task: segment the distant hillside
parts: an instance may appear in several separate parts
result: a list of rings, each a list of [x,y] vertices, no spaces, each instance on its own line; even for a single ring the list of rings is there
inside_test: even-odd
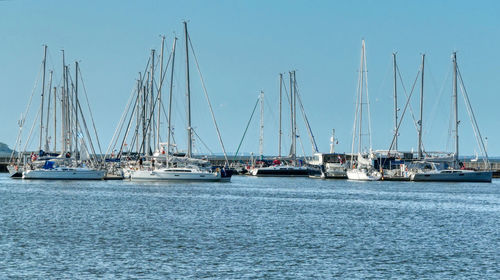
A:
[[[13,151],[7,146],[9,145],[0,142],[0,153],[9,153],[9,154]]]

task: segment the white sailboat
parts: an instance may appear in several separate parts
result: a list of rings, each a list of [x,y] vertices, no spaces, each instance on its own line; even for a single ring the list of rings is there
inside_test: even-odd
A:
[[[411,173],[410,178],[413,181],[437,181],[460,182],[492,182],[492,173],[486,149],[471,107],[463,81],[459,75],[456,56],[456,52],[454,52],[452,57],[453,67],[453,100],[454,122],[455,126],[454,130],[455,134],[455,151],[451,163],[448,168],[438,168],[436,164],[432,162],[431,169],[416,170]],[[465,170],[462,165],[460,168],[459,153],[459,137],[458,130],[460,122],[458,118],[458,103],[457,84],[459,77],[461,82],[461,87],[465,98],[468,111],[472,120],[473,129],[480,148],[484,155],[484,161],[485,165],[490,170],[483,171]]]
[[[46,60],[47,46],[44,46],[44,52],[41,101],[40,112],[40,120],[39,151],[37,155],[33,153],[23,166],[22,179],[29,179],[58,180],[98,180],[103,179],[105,175],[105,171],[98,168],[98,161],[93,151],[91,158],[87,153],[88,145],[93,148],[92,144],[83,141],[83,133],[89,134],[83,119],[83,115],[78,97],[78,75],[79,71],[78,62],[75,62],[75,82],[70,91],[69,82],[69,72],[68,67],[65,63],[63,53],[63,84],[61,94],[61,131],[62,135],[61,140],[61,152],[56,152],[55,130],[54,133],[54,147],[52,152],[50,152],[48,137],[49,116],[50,106],[47,111],[46,125],[44,122],[45,68]],[[54,104],[54,131],[57,127],[55,115],[56,110]],[[54,88],[54,100],[56,100],[56,88]],[[50,99],[49,97],[48,107],[50,105]],[[50,81],[52,81],[52,72],[51,77]]]
[[[371,163],[371,159],[367,159],[362,156],[359,152],[357,158],[357,165],[352,168],[347,170],[347,175],[348,179],[352,180],[369,181],[375,181],[380,180],[382,176],[380,172],[379,172],[373,167]]]
[[[105,170],[98,170],[93,168],[89,168],[84,166],[80,167],[75,167],[59,166],[55,167],[51,166],[51,167],[33,169],[29,169],[23,172],[23,179],[34,179],[57,180],[100,180],[104,178],[105,174]],[[55,163],[52,161],[46,161],[48,162]]]
[[[193,158],[192,153],[192,135],[193,133],[191,123],[190,87],[189,64],[189,37],[187,29],[187,22],[184,22],[184,29],[186,53],[186,81],[187,111],[187,152],[184,157],[175,156],[171,154],[171,134],[172,128],[171,124],[172,90],[173,76],[171,75],[170,88],[170,99],[168,113],[168,134],[166,151],[164,155],[155,158],[160,159],[163,157],[166,165],[156,162],[156,165],[151,159],[151,167],[145,167],[141,164],[137,167],[128,168],[125,172],[129,174],[131,180],[138,181],[194,181],[229,182],[232,175],[231,171],[224,168],[217,168],[213,170],[207,161],[199,159]],[[172,61],[172,75],[175,55],[175,38],[174,43]],[[215,123],[220,142],[222,142],[218,128],[216,123]],[[157,128],[157,137],[156,142],[159,143],[159,128]],[[215,118],[212,111],[212,116],[215,122]],[[225,156],[226,154],[223,145],[222,145]],[[159,95],[158,99],[162,98]],[[157,122],[159,125],[159,118]]]
[[[351,155],[351,167],[346,173],[349,180],[373,181],[380,180],[382,176],[372,165],[372,160],[373,156],[371,146],[371,138],[370,134],[371,130],[369,114],[368,84],[366,75],[367,75],[366,65],[365,42],[363,39],[362,44],[360,68],[357,90],[356,105],[354,122]],[[363,116],[363,105],[365,101],[368,106],[368,134],[370,138],[370,146],[369,151],[365,158],[362,154],[362,138]],[[356,135],[358,140],[357,151],[357,164],[354,164],[353,158]],[[363,98],[364,92],[366,100]]]

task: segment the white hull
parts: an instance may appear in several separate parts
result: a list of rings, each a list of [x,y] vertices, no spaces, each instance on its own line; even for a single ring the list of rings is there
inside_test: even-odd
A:
[[[368,181],[377,181],[381,179],[381,174],[375,170],[371,171],[370,171],[366,169],[351,169],[346,172],[349,180]]]
[[[435,171],[416,173],[412,174],[409,178],[413,181],[431,181],[454,182],[492,182],[492,171],[482,171],[460,170],[441,170],[439,171]]]
[[[58,168],[54,169],[42,169],[28,170],[23,172],[22,179],[33,179],[56,180],[99,180],[103,179],[105,175],[105,171],[83,168]]]
[[[172,169],[160,169],[156,170],[130,170],[130,179],[134,181],[142,181],[140,180],[149,181],[194,181],[223,182],[229,182],[231,177],[222,177],[220,172],[213,172],[203,171],[197,170],[183,171]]]

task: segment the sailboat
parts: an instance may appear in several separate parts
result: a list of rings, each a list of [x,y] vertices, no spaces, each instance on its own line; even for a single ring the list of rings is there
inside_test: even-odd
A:
[[[379,172],[373,167],[372,162],[374,158],[371,147],[371,135],[370,138],[370,148],[367,155],[362,155],[362,140],[363,108],[364,102],[368,104],[368,90],[367,86],[368,84],[366,74],[366,65],[365,42],[363,39],[362,44],[360,68],[357,90],[356,106],[353,131],[351,155],[351,168],[346,171],[349,180],[373,181],[380,180],[382,176],[380,172]],[[357,135],[358,142],[357,149],[357,164],[354,164],[353,158],[356,133]],[[369,105],[368,106],[368,122],[369,130],[368,134],[370,134],[370,130]],[[363,94],[365,91],[366,101],[364,101]]]
[[[46,66],[47,46],[44,46],[44,52],[40,114],[39,153],[32,153],[23,166],[22,177],[24,179],[67,180],[101,180],[105,175],[105,171],[99,168],[99,163],[89,137],[89,144],[84,139],[83,134],[90,135],[86,125],[80,103],[78,97],[78,75],[80,70],[77,62],[75,62],[75,77],[74,84],[69,82],[69,68],[64,62],[64,52],[63,55],[63,84],[61,92],[61,135],[61,152],[56,151],[56,110],[55,106],[57,98],[55,86],[53,95],[54,103],[54,147],[51,153],[49,146],[49,134],[48,129],[49,125],[50,101],[50,90],[47,105],[47,116],[45,121],[44,117],[45,79]],[[49,90],[52,82],[52,73],[51,71],[49,86]]]
[[[410,178],[413,181],[438,181],[461,182],[492,182],[492,172],[489,164],[488,157],[483,140],[476,122],[466,91],[464,90],[463,93],[465,97],[467,108],[471,115],[472,122],[475,133],[481,148],[485,155],[484,160],[485,165],[490,169],[486,171],[465,170],[459,159],[459,139],[458,128],[460,122],[458,118],[458,103],[457,84],[459,77],[460,79],[462,88],[465,89],[463,85],[463,81],[459,75],[456,56],[456,52],[454,52],[452,56],[453,68],[453,104],[455,131],[455,151],[451,162],[445,162],[442,164],[431,163],[430,168],[415,171],[411,173]],[[439,166],[445,166],[443,168]]]
[[[311,168],[300,164],[296,157],[296,142],[297,136],[296,113],[297,93],[295,75],[295,71],[290,71],[290,99],[291,121],[291,144],[289,159],[283,159],[281,156],[281,141],[282,129],[281,131],[282,95],[283,77],[280,73],[280,93],[279,112],[280,116],[279,133],[279,149],[278,158],[274,160],[272,166],[256,167],[252,168],[249,173],[254,176],[264,176],[297,177],[306,177],[315,171]],[[260,152],[262,158],[263,119],[262,115],[263,109],[263,103],[261,103],[261,125]]]
[[[194,158],[192,152],[193,133],[191,123],[191,101],[189,67],[189,45],[190,41],[187,28],[187,22],[184,22],[184,28],[186,55],[186,82],[187,112],[187,152],[184,157],[173,155],[170,148],[172,146],[171,141],[172,126],[171,122],[172,100],[172,91],[173,75],[170,81],[170,99],[168,113],[168,132],[165,154],[164,152],[165,165],[152,161],[149,168],[142,167],[142,158],[140,159],[141,163],[138,168],[132,168],[129,172],[131,180],[164,181],[201,181],[224,182],[229,182],[233,172],[224,168],[212,168],[208,161],[200,159]],[[175,55],[175,39],[174,42],[172,60],[172,76]],[[215,123],[220,141],[221,139],[220,134],[216,123]],[[155,141],[159,144],[159,138]],[[224,154],[226,154],[223,146]],[[158,125],[160,120],[157,120]]]

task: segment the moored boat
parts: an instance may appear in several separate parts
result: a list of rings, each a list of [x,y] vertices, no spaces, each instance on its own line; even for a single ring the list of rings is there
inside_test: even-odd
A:
[[[410,181],[423,181],[458,182],[492,182],[492,171],[479,171],[456,169],[445,169],[443,170],[434,170],[426,172],[417,172],[410,175]]]

